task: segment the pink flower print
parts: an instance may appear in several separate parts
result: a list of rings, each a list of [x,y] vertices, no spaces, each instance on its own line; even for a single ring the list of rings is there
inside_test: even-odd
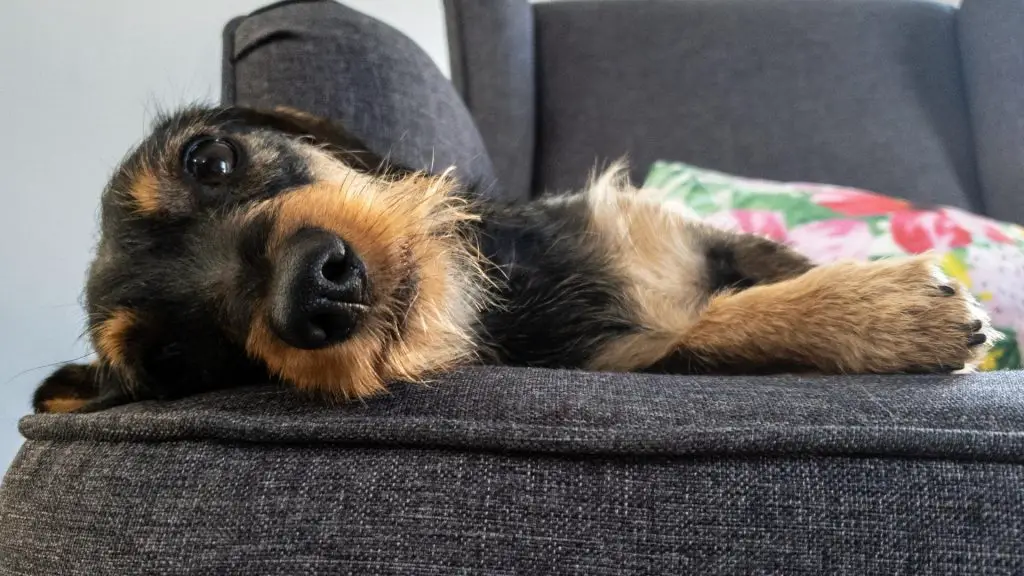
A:
[[[975,246],[968,248],[966,260],[971,280],[971,290],[979,299],[982,305],[990,315],[994,326],[1008,327],[1017,330],[1024,328],[1024,251],[1012,245],[994,245],[985,247]]]
[[[804,224],[789,231],[788,243],[791,247],[805,255],[818,264],[824,264],[844,259],[868,260],[874,238],[868,224],[864,221],[845,219],[832,219]]]
[[[994,220],[959,209],[950,207],[944,207],[939,210],[944,216],[970,232],[975,237],[980,237],[984,236],[993,242],[1004,244],[1011,244],[1015,241],[1000,229],[1001,223]]]
[[[825,186],[817,186],[812,189],[811,202],[831,209],[841,214],[852,217],[883,215],[910,208],[910,204],[907,201],[857,189]]]
[[[732,210],[712,214],[705,218],[705,222],[711,225],[733,231],[754,234],[781,242],[786,239],[786,228],[782,215],[776,212],[764,210]]]
[[[962,247],[971,243],[972,237],[969,231],[940,211],[928,211],[908,210],[895,213],[891,219],[891,233],[894,240],[899,246],[908,252],[916,254],[926,252],[930,250],[943,251],[953,248]]]

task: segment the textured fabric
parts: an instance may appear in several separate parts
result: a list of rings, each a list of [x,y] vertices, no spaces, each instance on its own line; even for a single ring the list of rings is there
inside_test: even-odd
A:
[[[906,201],[865,191],[819,184],[785,183],[741,178],[676,162],[656,162],[644,183],[655,196],[686,215],[717,227],[760,235],[786,244],[822,265],[846,259],[872,260],[926,253],[934,254],[946,274],[960,281],[979,301],[991,318],[993,326],[1006,336],[989,353],[980,367],[984,370],[1022,369],[1021,351],[1024,347],[1024,226],[1001,222],[951,207],[915,207]]]
[[[799,574],[1019,575],[1024,569],[1022,467],[990,463],[905,461],[874,458],[727,458],[710,460],[585,458],[561,460],[494,453],[457,453],[420,449],[269,447],[258,451],[245,446],[185,442],[155,445],[30,443],[9,476],[0,500],[7,512],[0,530],[3,575],[243,574],[318,575],[577,574],[581,576]]]
[[[980,179],[985,191],[985,204],[991,214],[1024,223],[1024,89],[1024,35],[1024,0],[964,0],[957,20],[964,72],[967,85]]]
[[[331,408],[306,400],[287,390],[269,387],[220,392],[166,404],[144,403],[86,416],[31,416],[22,421],[27,443],[0,488],[0,575],[13,574],[554,574],[1019,574],[1024,562],[1024,375],[1009,372],[1001,377],[693,378],[509,369],[472,369],[441,379],[430,388],[398,385],[388,397]]]
[[[389,396],[369,402],[330,407],[275,388],[229,391],[168,403],[142,403],[87,416],[41,415],[24,418],[20,430],[30,440],[161,441],[212,436],[226,441],[287,442],[327,441],[405,445],[418,442],[428,446],[570,453],[708,455],[712,454],[795,453],[919,455],[1024,461],[1024,372],[945,377],[879,376],[818,378],[793,376],[741,378],[715,377],[684,377],[497,368],[476,368],[447,375],[432,387],[394,385]]]
[[[453,83],[462,95],[478,126],[494,164],[496,176],[502,184],[502,188],[511,199],[530,198],[532,187],[535,123],[535,96],[533,46],[533,15],[527,0],[444,0]]]
[[[786,0],[676,1],[619,1],[589,0],[534,4],[538,94],[536,182],[545,189],[577,188],[596,163],[629,155],[637,182],[655,159],[668,158],[740,175],[787,181],[817,181],[859,187],[920,202],[935,202],[981,211],[973,159],[974,154],[961,77],[953,7],[928,2],[853,0],[790,1]]]
[[[387,156],[410,168],[439,171],[454,165],[461,180],[487,194],[498,194],[491,162],[479,134],[458,94],[427,55],[408,38],[385,24],[332,1],[288,2],[229,23],[225,31],[230,58],[224,81],[223,98],[226,103],[261,107],[287,105],[338,121],[380,155]]]

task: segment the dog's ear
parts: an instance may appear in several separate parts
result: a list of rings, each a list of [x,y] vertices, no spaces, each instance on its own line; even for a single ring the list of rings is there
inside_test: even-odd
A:
[[[124,387],[114,380],[109,370],[104,370],[97,364],[68,364],[60,368],[43,381],[35,391],[32,402],[35,413],[80,413],[93,412],[133,401],[124,391]]]
[[[359,138],[349,132],[338,123],[294,108],[280,106],[269,110],[242,108],[236,109],[247,123],[263,126],[297,136],[305,137],[324,147],[324,149],[353,169],[378,175],[406,175],[414,171],[409,168],[396,164],[389,159],[374,152]]]

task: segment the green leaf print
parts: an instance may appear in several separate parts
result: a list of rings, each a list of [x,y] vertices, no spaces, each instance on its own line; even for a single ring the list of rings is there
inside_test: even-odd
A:
[[[720,211],[723,203],[725,203],[721,197],[723,192],[728,193],[728,190],[724,190],[720,187],[716,190],[711,189],[699,180],[694,180],[688,190],[685,191],[680,199],[690,208],[703,217],[714,213]]]
[[[883,216],[878,216],[864,217],[863,219],[867,224],[871,233],[871,235],[876,237],[890,234],[890,218],[887,214]]]
[[[826,207],[814,204],[807,195],[794,195],[764,194],[737,192],[734,197],[733,207],[738,209],[755,210],[769,210],[781,213],[785,220],[788,228],[808,223],[840,217],[838,213]]]
[[[652,188],[668,189],[674,186],[673,180],[679,176],[683,171],[676,166],[667,162],[661,161],[657,161],[652,166],[643,184],[643,187]]]

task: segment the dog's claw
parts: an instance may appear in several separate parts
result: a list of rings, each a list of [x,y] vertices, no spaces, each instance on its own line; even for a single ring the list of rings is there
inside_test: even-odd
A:
[[[940,285],[939,290],[946,296],[952,296],[956,294],[956,290],[952,286],[946,285]]]
[[[986,342],[987,338],[986,334],[980,333],[975,333],[968,337],[968,345],[973,347],[982,344]]]

